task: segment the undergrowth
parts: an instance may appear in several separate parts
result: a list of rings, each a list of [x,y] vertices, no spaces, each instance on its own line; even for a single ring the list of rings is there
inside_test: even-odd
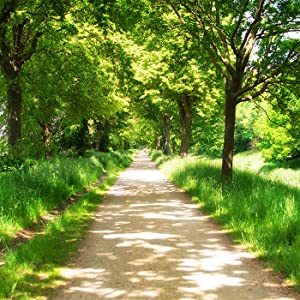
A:
[[[188,157],[186,158],[176,158],[162,164],[162,171],[176,184],[180,186],[198,202],[205,212],[211,215],[230,232],[235,240],[241,243],[258,256],[264,259],[274,270],[282,272],[285,276],[299,288],[300,284],[300,189],[291,185],[285,184],[280,181],[268,179],[252,172],[235,168],[233,183],[222,188],[220,177],[220,164],[215,161],[203,158]]]

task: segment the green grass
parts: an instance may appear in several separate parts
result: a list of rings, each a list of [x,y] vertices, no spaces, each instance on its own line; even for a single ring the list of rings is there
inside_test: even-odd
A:
[[[0,268],[0,299],[46,299],[46,295],[63,283],[60,272],[75,253],[84,234],[88,228],[94,216],[94,211],[101,201],[107,187],[111,185],[117,177],[117,172],[125,168],[131,161],[132,154],[126,155],[119,153],[107,154],[106,159],[106,165],[109,169],[108,174],[108,179],[97,188],[92,190],[73,205],[68,208],[63,214],[48,224],[43,235],[38,235],[31,241],[20,246],[14,250],[6,251],[4,258],[5,265]],[[104,159],[103,154],[93,154],[97,157],[100,156]]]
[[[84,187],[93,183],[100,177],[103,171],[103,167],[100,160],[93,156],[73,159],[62,157],[47,161],[42,161],[27,169],[0,174],[0,210],[1,214],[0,221],[0,242],[7,241],[19,228],[29,226],[39,218],[39,216],[56,207],[73,194],[84,189]]]
[[[248,151],[243,153],[237,154],[234,158],[234,163],[237,168],[243,170],[247,170],[251,172],[255,172],[265,178],[270,179],[281,182],[281,183],[300,188],[300,159],[295,159],[283,162],[265,162],[260,152],[256,151]]]
[[[125,156],[118,152],[108,153],[103,153],[91,152],[86,157],[74,158],[59,157],[52,160],[43,160],[27,168],[6,173],[0,173],[0,244],[9,241],[20,228],[29,226],[38,220],[40,216],[57,207],[73,194],[82,190],[96,181],[102,174],[103,170],[108,170],[113,169],[117,166],[123,166],[128,164],[129,156]]]
[[[269,172],[257,172],[261,169],[263,162],[254,162],[253,157],[249,160],[249,154],[234,161],[236,168],[234,174],[233,184],[222,189],[220,178],[220,161],[196,157],[178,158],[165,162],[162,166],[162,171],[175,183],[180,186],[193,197],[207,213],[211,215],[231,233],[234,239],[245,246],[251,251],[266,261],[274,270],[282,272],[288,279],[299,287],[300,283],[300,189],[289,183],[289,179],[284,183],[284,178],[276,178],[273,174],[277,169],[273,169]],[[296,175],[299,176],[300,171],[295,168]],[[285,178],[288,178],[290,170],[286,170],[288,174]],[[248,158],[248,167],[246,162]]]
[[[150,150],[149,153],[151,160],[155,161],[158,166],[159,166],[165,162],[173,158],[174,157],[173,155],[167,156],[163,154],[163,151],[159,150]]]

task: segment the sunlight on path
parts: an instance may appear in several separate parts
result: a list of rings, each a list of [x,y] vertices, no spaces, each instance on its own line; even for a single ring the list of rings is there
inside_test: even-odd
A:
[[[78,259],[74,265],[62,272],[67,284],[54,295],[52,299],[160,299],[175,300],[202,299],[207,300],[228,299],[232,300],[257,299],[299,299],[290,296],[276,281],[274,275],[266,271],[251,255],[232,245],[231,240],[194,205],[187,195],[168,182],[146,155],[141,151],[130,168],[122,173],[117,182],[111,189],[97,212],[95,221],[81,247]]]

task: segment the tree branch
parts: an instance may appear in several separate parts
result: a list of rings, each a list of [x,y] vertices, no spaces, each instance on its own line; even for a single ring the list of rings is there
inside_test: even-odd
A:
[[[19,0],[9,0],[11,1],[6,1],[4,5],[3,4],[3,8],[0,12],[0,26],[5,25],[8,21],[10,17],[10,15],[16,10],[18,3],[19,5]]]
[[[28,52],[22,53],[21,58],[21,64],[23,64],[30,59],[33,54],[35,53],[37,46],[38,42],[40,38],[43,34],[43,32],[37,32],[32,39],[30,43],[30,48]]]
[[[249,0],[246,0],[242,10],[239,14],[239,17],[230,39],[231,43],[231,46],[236,56],[238,56],[238,51],[236,47],[235,46],[234,40],[238,32],[245,14],[247,7],[249,3]]]
[[[269,115],[266,109],[265,109],[255,101],[253,101],[253,102],[257,108],[261,109],[264,113],[269,121],[279,127],[285,128],[286,130],[286,126],[280,124],[273,120],[272,119]]]
[[[175,13],[182,24],[186,24],[184,20],[181,16],[179,12],[176,8],[174,4],[171,2],[169,3],[174,12]]]
[[[262,15],[264,10],[264,4],[265,0],[260,0],[256,14],[253,21],[250,25],[248,29],[245,34],[243,41],[239,49],[239,53],[243,53],[246,45],[248,44],[250,36],[252,37],[252,39],[256,36],[258,29],[256,26],[261,20]]]

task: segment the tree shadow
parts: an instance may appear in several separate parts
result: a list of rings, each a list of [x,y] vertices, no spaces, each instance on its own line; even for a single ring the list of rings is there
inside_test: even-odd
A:
[[[288,289],[283,289],[279,278],[267,271],[263,264],[234,244],[228,236],[199,211],[187,195],[168,182],[161,174],[145,157],[140,157],[119,179],[116,185],[111,189],[97,213],[95,221],[81,247],[77,261],[62,273],[66,286],[52,293],[50,299],[201,299],[209,300],[229,299],[300,299],[289,295]]]

